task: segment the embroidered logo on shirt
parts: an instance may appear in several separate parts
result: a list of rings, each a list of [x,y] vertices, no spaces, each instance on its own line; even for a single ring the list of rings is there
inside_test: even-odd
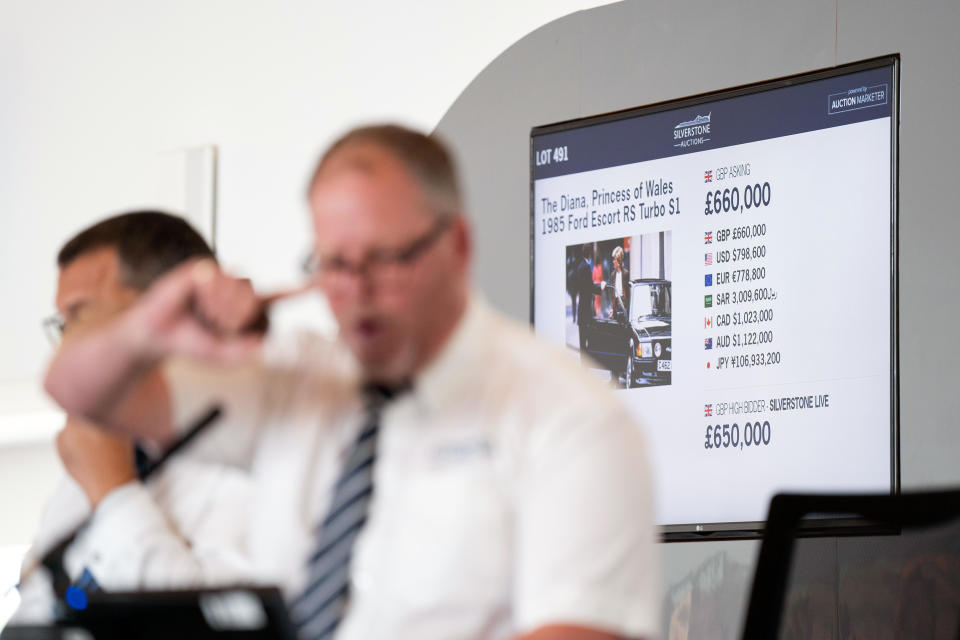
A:
[[[471,440],[447,443],[439,445],[433,452],[433,457],[434,461],[442,463],[452,463],[461,462],[478,457],[485,458],[489,458],[492,454],[493,449],[491,444],[486,438],[479,438]]]

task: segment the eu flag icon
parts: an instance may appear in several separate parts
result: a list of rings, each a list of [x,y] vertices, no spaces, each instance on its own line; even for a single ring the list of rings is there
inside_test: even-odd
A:
[[[705,274],[705,278],[704,283],[706,287],[711,287],[712,285],[713,277],[712,279],[712,274]]]

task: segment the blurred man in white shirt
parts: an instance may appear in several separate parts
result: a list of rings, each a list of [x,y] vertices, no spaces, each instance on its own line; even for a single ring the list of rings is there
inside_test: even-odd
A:
[[[232,582],[246,576],[241,543],[249,479],[235,468],[188,456],[175,460],[147,486],[139,482],[133,443],[128,437],[110,433],[71,415],[57,438],[57,450],[67,473],[45,508],[36,538],[24,561],[21,574],[21,604],[12,622],[20,623],[49,621],[53,615],[54,593],[48,573],[40,564],[45,554],[89,518],[63,557],[67,577],[75,582],[85,573],[102,589],[125,589],[183,587],[214,582]],[[62,247],[57,259],[59,274],[56,298],[57,314],[44,324],[55,343],[63,335],[70,339],[105,323],[133,304],[156,279],[187,259],[212,258],[213,253],[201,236],[182,219],[162,212],[138,211],[108,218],[78,233]],[[152,535],[160,522],[180,529],[187,544],[170,544],[170,537]]]
[[[271,344],[258,356],[259,340],[243,332],[263,303],[210,263],[196,263],[174,271],[114,323],[62,350],[48,372],[47,389],[68,409],[108,426],[165,442],[176,436],[174,425],[216,382],[191,385],[164,376],[161,364],[172,355],[246,366],[221,370],[222,397],[233,417],[220,429],[225,459],[249,469],[257,484],[251,503],[250,558],[258,576],[276,580],[284,589],[303,638],[523,638],[527,640],[594,640],[655,635],[657,578],[650,480],[643,438],[633,419],[608,389],[587,374],[562,351],[536,342],[528,330],[496,315],[470,287],[471,239],[451,158],[437,140],[389,124],[358,129],[341,138],[321,159],[308,189],[315,231],[315,252],[308,266],[337,318],[341,334],[335,342],[311,339],[282,348]],[[366,401],[372,387],[393,400]]]

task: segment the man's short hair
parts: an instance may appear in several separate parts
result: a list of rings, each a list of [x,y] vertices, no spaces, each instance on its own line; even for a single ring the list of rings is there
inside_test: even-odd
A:
[[[214,253],[202,236],[182,218],[159,211],[134,211],[110,217],[78,233],[63,246],[57,256],[58,267],[62,269],[81,256],[102,248],[115,248],[118,257],[121,281],[127,286],[139,291],[144,291],[159,277],[187,259],[203,257],[213,259]]]
[[[323,171],[335,157],[346,151],[369,146],[377,147],[395,156],[413,175],[419,184],[435,213],[440,216],[453,216],[461,213],[462,207],[461,193],[454,159],[447,147],[436,135],[428,135],[394,124],[381,124],[352,129],[332,144],[320,159],[309,183],[308,194],[313,191]],[[368,168],[365,159],[361,156],[352,161],[359,169]]]

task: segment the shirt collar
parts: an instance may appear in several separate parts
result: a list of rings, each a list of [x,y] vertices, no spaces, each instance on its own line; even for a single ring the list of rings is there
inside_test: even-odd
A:
[[[471,373],[476,366],[476,354],[483,349],[482,342],[488,333],[483,329],[489,314],[486,303],[478,293],[472,293],[468,298],[466,309],[458,325],[439,354],[422,372],[415,380],[414,393],[428,411],[433,411],[457,404],[461,394],[470,392]]]

